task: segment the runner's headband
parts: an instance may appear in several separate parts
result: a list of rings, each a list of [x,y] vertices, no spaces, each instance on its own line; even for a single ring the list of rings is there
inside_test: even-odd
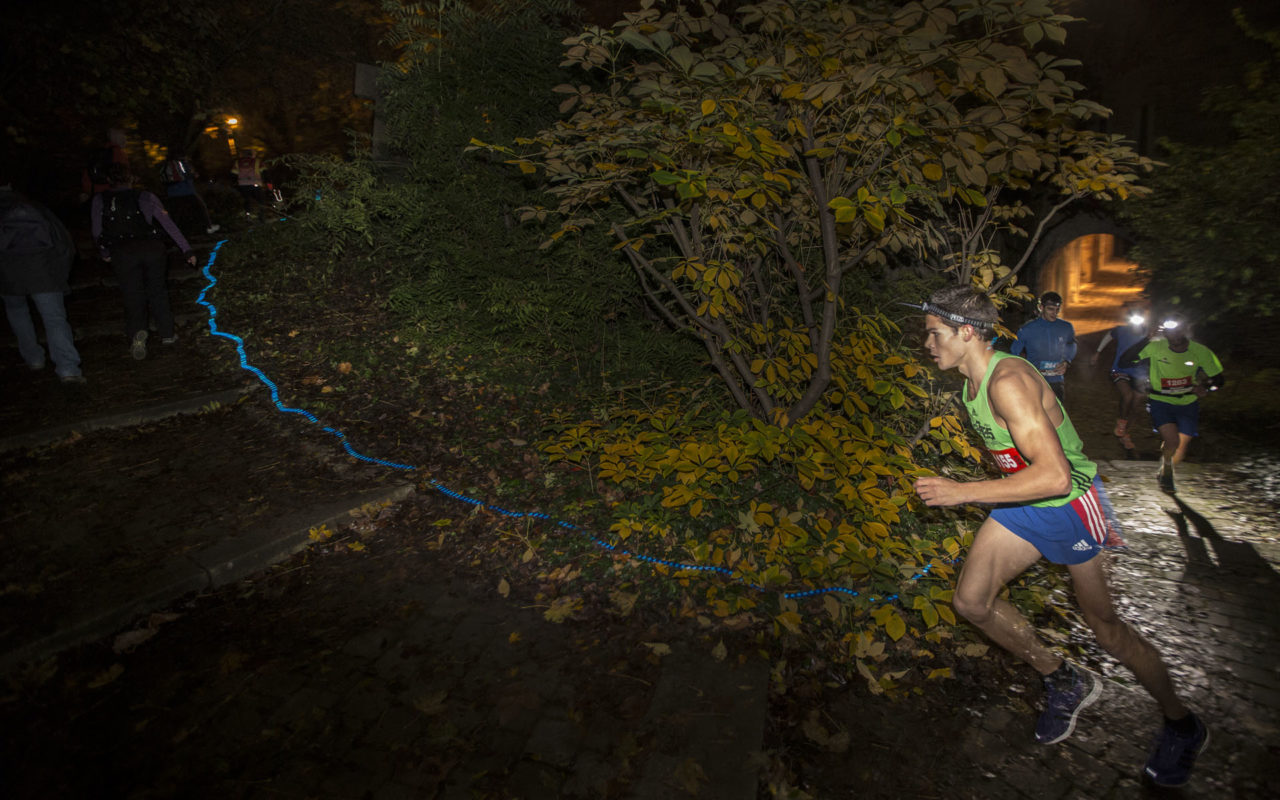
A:
[[[994,328],[994,323],[971,318],[949,311],[927,301],[917,304],[901,302],[898,304],[918,309],[927,314],[931,314],[960,325],[968,325],[978,328]]]

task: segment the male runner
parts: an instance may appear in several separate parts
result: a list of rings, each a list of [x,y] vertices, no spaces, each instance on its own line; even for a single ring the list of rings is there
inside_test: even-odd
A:
[[[1078,349],[1073,324],[1058,317],[1062,307],[1062,298],[1058,293],[1049,291],[1040,296],[1038,303],[1039,316],[1021,327],[1011,348],[1011,354],[1023,356],[1037,368],[1048,383],[1059,400],[1065,400],[1065,374]]]
[[[1002,478],[963,483],[940,477],[918,478],[914,488],[929,507],[978,503],[996,506],[978,531],[961,571],[952,606],[993,640],[1040,672],[1046,689],[1046,707],[1036,725],[1036,739],[1045,744],[1057,743],[1072,734],[1080,711],[1097,700],[1102,688],[1098,676],[1067,663],[1043,644],[1028,621],[999,594],[1006,583],[1043,557],[1068,567],[1078,603],[1099,644],[1132,671],[1162,709],[1165,720],[1143,772],[1158,786],[1179,786],[1188,782],[1196,758],[1209,741],[1206,726],[1180,701],[1159,653],[1116,614],[1099,553],[1110,523],[1099,500],[1101,489],[1095,464],[1084,456],[1079,436],[1054,393],[1029,362],[994,350],[991,341],[998,313],[988,297],[973,288],[953,287],[939,291],[920,307],[926,314],[926,349],[942,370],[956,368],[966,379],[962,395],[971,422],[1006,475]]]
[[[1144,361],[1149,363],[1148,409],[1154,428],[1162,437],[1161,464],[1156,477],[1161,491],[1173,494],[1175,490],[1173,467],[1184,459],[1189,443],[1198,433],[1199,399],[1224,385],[1223,367],[1211,349],[1190,339],[1190,325],[1181,314],[1167,314],[1159,329],[1165,338],[1144,338],[1130,347],[1121,357],[1120,366],[1133,367]]]
[[[1120,360],[1127,349],[1138,341],[1146,338],[1148,334],[1147,317],[1141,305],[1133,300],[1122,305],[1123,322],[1106,332],[1090,360],[1090,366],[1096,366],[1103,350],[1114,340],[1116,345],[1110,376],[1118,395],[1118,410],[1116,423],[1113,433],[1131,458],[1136,457],[1136,448],[1129,433],[1129,427],[1133,417],[1142,406],[1146,395],[1148,381],[1146,372],[1139,367],[1120,367]]]

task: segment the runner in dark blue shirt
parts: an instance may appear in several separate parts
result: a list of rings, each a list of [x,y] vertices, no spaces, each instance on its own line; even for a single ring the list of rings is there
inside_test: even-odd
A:
[[[1074,326],[1058,316],[1062,307],[1062,298],[1058,293],[1050,291],[1041,295],[1038,306],[1041,316],[1024,325],[1019,331],[1010,352],[1014,355],[1022,355],[1038,369],[1060,401],[1065,402],[1065,371],[1075,356],[1077,347]]]

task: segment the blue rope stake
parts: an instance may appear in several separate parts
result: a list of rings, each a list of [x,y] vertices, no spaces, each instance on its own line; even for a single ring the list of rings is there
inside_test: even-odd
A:
[[[548,522],[565,529],[579,533],[604,550],[651,564],[664,566],[680,572],[702,572],[720,575],[763,593],[776,593],[773,589],[747,581],[730,568],[686,563],[652,556],[627,549],[618,544],[605,541],[584,528],[540,512],[519,512],[492,505],[450,489],[434,479],[427,479],[426,484],[445,496],[512,519],[525,519]],[[211,271],[221,247],[230,240],[224,239],[216,242],[202,271],[208,281],[195,301],[209,311],[208,326],[211,334],[232,341],[235,345],[241,368],[253,374],[270,392],[272,403],[280,412],[300,416],[314,424],[321,425],[320,421],[311,411],[286,406],[280,399],[278,386],[260,369],[249,363],[243,339],[237,335],[220,330],[217,323],[218,310],[205,296],[219,282]],[[364,462],[402,471],[418,471],[419,467],[369,456],[354,450],[343,431],[330,426],[321,426],[322,430],[338,439],[347,454]],[[784,599],[800,599],[827,594],[842,594],[852,598],[864,596],[856,590],[839,586],[830,586],[801,591],[778,592]],[[883,597],[866,596],[871,603],[886,603],[899,600],[897,593]],[[907,581],[913,582],[928,576],[934,564],[928,564]]]

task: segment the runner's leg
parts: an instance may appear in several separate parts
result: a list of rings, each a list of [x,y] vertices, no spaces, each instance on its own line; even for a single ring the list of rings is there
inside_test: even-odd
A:
[[[1103,566],[1103,558],[1095,557],[1089,561],[1068,567],[1079,606],[1087,623],[1093,631],[1099,644],[1133,672],[1139,681],[1158,703],[1168,719],[1182,718],[1188,711],[1177,695],[1165,664],[1157,650],[1116,614]]]
[[[1157,429],[1162,441],[1161,456],[1162,460],[1168,464],[1172,464],[1180,444],[1180,440],[1177,423],[1170,422],[1162,425]]]
[[[1193,438],[1192,436],[1178,432],[1178,442],[1172,460],[1174,464],[1181,463],[1184,459],[1189,445]]]
[[[979,529],[963,567],[953,599],[953,607],[1000,646],[1027,663],[1043,675],[1048,675],[1061,665],[1062,659],[1050,651],[1040,640],[1029,622],[1007,601],[997,596],[1007,582],[1023,572],[1042,556],[1035,547],[993,519],[988,518]]]

